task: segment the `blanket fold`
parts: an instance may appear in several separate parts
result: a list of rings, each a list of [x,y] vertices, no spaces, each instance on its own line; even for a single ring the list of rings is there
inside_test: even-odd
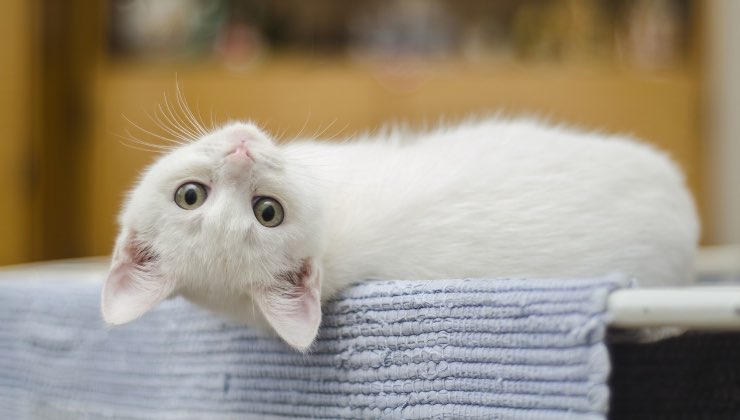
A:
[[[113,418],[150,419],[309,417],[330,418],[490,418],[525,419],[604,419],[608,406],[609,357],[604,343],[607,294],[628,284],[624,277],[613,275],[595,279],[523,280],[511,279],[366,282],[349,288],[326,305],[319,338],[308,355],[299,354],[268,333],[236,325],[202,311],[177,297],[131,324],[113,328],[104,327],[99,314],[99,282],[0,281],[0,418],[17,419]]]

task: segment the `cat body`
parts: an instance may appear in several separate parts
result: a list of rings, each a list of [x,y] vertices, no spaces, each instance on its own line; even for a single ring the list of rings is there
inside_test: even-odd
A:
[[[678,168],[662,153],[624,137],[600,135],[523,120],[487,119],[415,134],[401,131],[339,143],[298,140],[278,146],[253,124],[230,124],[163,157],[147,171],[129,197],[121,217],[121,230],[103,300],[103,315],[112,324],[131,321],[167,297],[177,294],[243,323],[269,325],[290,344],[301,351],[308,348],[316,336],[321,317],[320,303],[354,282],[377,279],[430,279],[480,277],[590,277],[618,270],[636,278],[643,287],[689,283],[699,228],[693,202]],[[204,201],[192,210],[178,207],[173,198],[188,181],[204,186]],[[284,217],[277,226],[266,226],[257,209],[275,221],[275,210]]]

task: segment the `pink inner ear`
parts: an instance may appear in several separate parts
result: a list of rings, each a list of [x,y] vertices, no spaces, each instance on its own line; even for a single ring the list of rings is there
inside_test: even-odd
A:
[[[130,238],[134,235],[128,235],[121,246],[116,250],[110,271],[102,292],[101,308],[104,320],[109,324],[116,325],[127,323],[139,317],[151,309],[171,294],[174,288],[174,281],[162,275],[159,269],[158,257],[144,244]]]
[[[320,300],[321,282],[319,270],[310,260],[306,260],[300,272],[290,276],[290,279],[284,278],[278,280],[282,283],[263,289],[253,297],[267,320],[281,338],[293,347],[301,351],[307,351],[317,336],[319,326],[321,322],[321,304]]]

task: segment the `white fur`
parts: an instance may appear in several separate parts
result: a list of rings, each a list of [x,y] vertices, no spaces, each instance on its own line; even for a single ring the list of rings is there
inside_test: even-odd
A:
[[[320,322],[319,294],[323,301],[353,282],[371,279],[426,279],[480,277],[587,277],[619,270],[635,277],[646,287],[689,283],[699,228],[694,206],[679,170],[665,155],[625,137],[600,135],[523,120],[484,120],[417,134],[400,131],[338,144],[301,140],[278,146],[252,124],[231,124],[161,158],[144,175],[129,197],[121,217],[121,231],[111,273],[121,272],[125,245],[134,237],[155,254],[151,269],[164,278],[161,288],[135,284],[153,280],[130,275],[133,290],[150,290],[161,301],[161,290],[181,295],[245,324],[269,324],[294,347],[305,351],[314,339]],[[131,295],[107,286],[103,298],[103,314],[110,323],[126,322],[140,315],[141,307],[151,307],[152,298],[127,312]],[[285,222],[270,229],[257,223],[252,211],[253,196],[274,196],[285,207]],[[181,210],[172,199],[177,188],[186,181],[199,181],[211,187],[207,201],[197,210]],[[253,165],[230,161],[223,157],[243,139],[254,157]],[[311,275],[295,289],[280,274],[297,272],[305,261],[312,267]]]

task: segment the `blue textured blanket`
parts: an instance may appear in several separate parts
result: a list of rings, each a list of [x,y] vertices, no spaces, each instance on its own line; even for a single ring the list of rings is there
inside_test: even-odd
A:
[[[608,354],[604,345],[606,297],[611,290],[627,285],[623,278],[613,276],[594,280],[474,280],[374,282],[357,285],[345,291],[326,307],[319,339],[310,355],[300,355],[269,334],[227,323],[179,299],[170,300],[132,325],[106,329],[99,316],[99,284],[90,282],[0,281],[0,419],[154,418],[158,419],[271,417],[382,418],[604,419],[609,397],[606,381],[610,370]]]

